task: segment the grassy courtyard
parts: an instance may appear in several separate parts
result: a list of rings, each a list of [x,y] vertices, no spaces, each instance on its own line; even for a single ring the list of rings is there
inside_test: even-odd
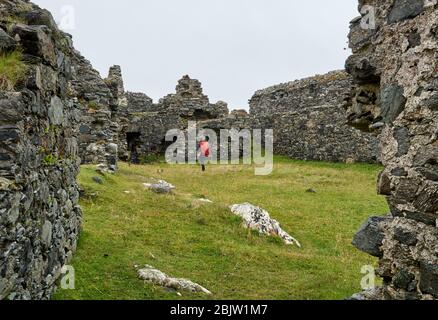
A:
[[[352,237],[361,224],[369,216],[388,212],[384,198],[376,195],[375,180],[380,167],[376,165],[355,164],[351,165],[294,161],[276,157],[274,172],[269,176],[255,176],[252,166],[210,166],[205,174],[201,174],[198,166],[157,164],[131,167],[121,163],[117,175],[103,177],[103,184],[95,183],[92,178],[97,175],[92,166],[82,166],[79,180],[86,193],[81,202],[83,209],[83,230],[73,262],[76,273],[76,290],[58,290],[55,299],[206,299],[204,295],[181,292],[182,296],[159,287],[144,283],[138,279],[135,267],[149,264],[174,277],[184,277],[198,283],[213,292],[212,299],[343,299],[360,290],[361,266],[376,263],[373,258],[356,250],[351,244]],[[301,242],[302,248],[284,245],[279,239],[263,236],[242,228],[241,220],[229,212],[228,205],[249,202],[265,209],[280,223],[283,229]],[[177,189],[173,195],[158,195],[144,188],[143,183],[148,182],[151,177],[163,179],[175,185]],[[198,198],[209,198],[214,204],[201,203]],[[305,193],[310,188],[316,189],[317,193]]]

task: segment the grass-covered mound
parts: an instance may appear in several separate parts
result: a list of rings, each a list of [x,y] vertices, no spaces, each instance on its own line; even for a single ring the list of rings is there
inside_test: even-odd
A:
[[[356,230],[369,215],[386,213],[387,207],[384,198],[377,196],[375,190],[375,180],[380,167],[373,165],[350,165],[292,161],[277,157],[273,174],[269,176],[255,176],[251,166],[210,166],[204,175],[197,166],[159,164],[143,166],[130,166],[121,163],[117,175],[105,177],[102,186],[92,180],[96,173],[91,166],[81,167],[80,182],[88,195],[81,202],[84,212],[83,233],[73,262],[76,272],[76,290],[59,290],[55,299],[204,299],[203,295],[183,293],[182,298],[173,292],[144,283],[138,279],[134,266],[149,264],[174,277],[185,277],[204,286],[214,293],[212,299],[343,299],[360,290],[361,266],[377,262],[351,246],[351,240]],[[260,235],[242,228],[241,220],[230,213],[228,205],[248,201],[269,211],[272,217],[280,222],[283,229],[299,240],[303,247],[285,246],[281,240]],[[157,195],[142,186],[150,177],[161,178],[175,185],[177,189],[174,195]],[[215,204],[202,204],[195,200],[202,197],[212,200]],[[308,188],[315,188],[317,193],[305,193]]]

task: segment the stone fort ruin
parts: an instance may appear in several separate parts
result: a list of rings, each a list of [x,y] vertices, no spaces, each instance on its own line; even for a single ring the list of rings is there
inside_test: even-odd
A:
[[[347,119],[341,108],[351,91],[352,79],[345,71],[337,71],[327,74],[276,86],[256,92],[250,101],[250,114],[243,110],[229,112],[227,103],[222,101],[212,104],[204,93],[200,82],[186,75],[178,81],[175,93],[167,95],[155,103],[147,95],[140,93],[125,92],[120,66],[113,66],[104,82],[112,88],[113,103],[107,108],[101,104],[98,109],[94,108],[86,113],[87,124],[81,126],[80,141],[86,141],[82,148],[84,162],[95,162],[106,158],[107,149],[102,147],[118,141],[118,153],[119,159],[126,161],[135,148],[139,154],[138,162],[153,154],[164,154],[169,144],[165,140],[166,133],[172,129],[186,130],[189,121],[196,121],[198,128],[214,129],[219,134],[220,129],[274,129],[274,150],[276,154],[286,155],[296,159],[333,161],[338,162],[378,162],[377,140],[375,135],[351,128],[347,123]],[[111,115],[107,118],[115,123],[109,122],[102,126],[103,120],[97,121],[95,116],[102,117],[102,113]],[[95,153],[99,150],[95,142],[101,140],[100,157],[96,157]],[[112,134],[102,134],[103,128],[114,130]]]
[[[118,159],[126,162],[134,149],[138,154],[137,162],[145,161],[150,155],[163,153],[168,145],[164,138],[169,129],[186,129],[189,121],[197,121],[200,128],[274,129],[274,153],[298,159],[351,162],[383,162],[385,169],[379,177],[378,192],[387,196],[392,215],[371,218],[361,229],[354,240],[355,246],[381,259],[378,274],[384,279],[384,287],[357,295],[356,299],[434,299],[438,297],[438,166],[438,81],[437,77],[438,15],[437,6],[433,1],[413,0],[360,0],[360,8],[371,4],[377,11],[376,29],[367,30],[360,27],[361,17],[351,22],[350,44],[354,53],[347,61],[346,72],[340,71],[275,86],[256,92],[250,101],[250,111],[229,111],[226,102],[211,103],[203,92],[200,81],[185,76],[179,81],[175,92],[154,103],[146,94],[125,92],[120,66],[113,66],[105,80],[73,46],[71,36],[59,30],[50,13],[25,0],[0,0],[0,50],[3,55],[20,50],[27,69],[25,79],[9,85],[0,77],[0,299],[49,299],[55,289],[63,266],[69,262],[76,249],[82,214],[78,205],[79,193],[76,177],[81,163],[95,163],[101,171],[116,172]]]
[[[380,258],[377,274],[384,279],[384,286],[358,295],[358,299],[436,299],[438,295],[438,90],[438,13],[436,1],[404,0],[369,0],[360,2],[360,10],[366,5],[376,8],[376,26],[373,30],[360,28],[360,19],[352,20],[349,38],[353,54],[346,63],[347,70],[353,76],[354,86],[350,102],[347,106],[349,120],[352,125],[365,130],[374,130],[380,133],[381,159],[385,167],[379,177],[378,193],[387,197],[391,211],[389,215],[374,217],[366,222],[355,238],[354,243],[359,249]]]

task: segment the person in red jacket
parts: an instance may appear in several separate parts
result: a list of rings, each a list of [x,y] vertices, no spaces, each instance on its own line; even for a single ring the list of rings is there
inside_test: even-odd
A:
[[[203,138],[202,138],[198,146],[198,156],[201,167],[203,172],[206,171],[206,163],[210,155],[209,137],[205,137]]]

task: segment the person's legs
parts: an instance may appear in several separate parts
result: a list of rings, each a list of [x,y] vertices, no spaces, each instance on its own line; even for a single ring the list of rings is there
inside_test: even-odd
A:
[[[201,155],[200,157],[200,161],[201,167],[203,172],[206,171],[206,167],[205,165],[206,161],[205,156]]]

